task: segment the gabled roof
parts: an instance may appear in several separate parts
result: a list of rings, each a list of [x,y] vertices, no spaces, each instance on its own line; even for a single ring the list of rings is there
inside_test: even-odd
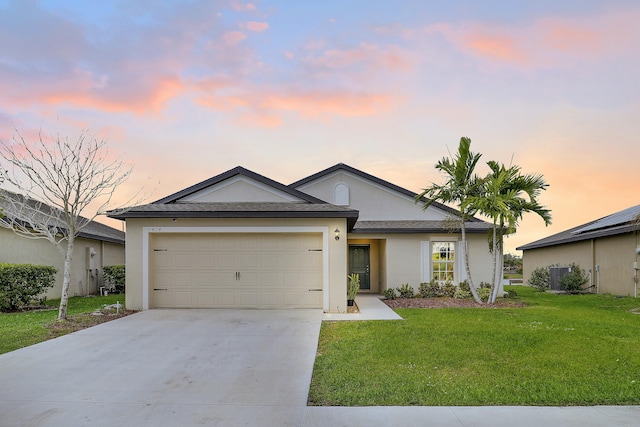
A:
[[[295,189],[239,166],[201,182],[163,198],[152,203],[159,204],[175,203],[181,199],[234,177],[239,176],[243,176],[263,184],[307,202],[312,203],[325,203],[325,202]]]
[[[578,226],[516,248],[518,250],[524,250],[535,249],[598,238],[612,236],[637,231],[640,227],[638,220],[640,217],[640,205],[638,205],[604,217]]]
[[[258,174],[239,166],[149,204],[127,208],[121,211],[109,211],[109,216],[113,218],[123,220],[127,218],[346,218],[349,230],[353,227],[358,217],[358,210],[333,205],[300,191]],[[288,195],[298,201],[274,202],[186,202],[181,199],[238,176],[245,177]]]
[[[418,195],[418,194],[384,180],[362,171],[343,163],[340,163],[295,182],[288,186],[292,188],[297,188],[306,184],[337,172],[344,171],[360,177],[367,180],[413,199],[415,199]],[[457,210],[438,202],[433,202],[432,205],[433,206],[455,216],[459,216],[460,212]],[[476,218],[470,218],[469,221],[474,222],[485,222]],[[429,200],[426,198],[422,198],[418,201],[423,203]]]
[[[49,225],[55,227],[59,230],[64,230],[65,225],[64,221],[55,219],[64,216],[63,212],[59,209],[39,201],[29,198],[24,197],[23,195],[4,190],[0,190],[0,211],[3,206],[8,206],[8,202],[5,198],[10,198],[20,203],[26,204],[33,210],[37,210],[42,212],[42,218],[48,216]],[[80,217],[83,221],[88,222],[79,232],[78,237],[120,244],[125,244],[125,233],[119,230],[96,221],[90,221],[86,218]],[[3,214],[0,214],[1,219]]]

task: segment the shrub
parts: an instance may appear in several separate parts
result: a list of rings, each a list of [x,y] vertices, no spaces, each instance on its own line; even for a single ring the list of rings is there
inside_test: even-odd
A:
[[[400,297],[401,298],[413,298],[414,296],[414,289],[407,283],[397,288],[397,290]]]
[[[459,283],[459,289],[465,291],[470,292],[470,286],[467,280],[464,280]]]
[[[583,291],[583,287],[588,283],[590,278],[587,272],[574,263],[573,262],[570,266],[570,272],[566,274],[559,279],[559,284],[564,288],[566,292],[571,293],[579,293]]]
[[[442,292],[443,296],[449,297],[453,297],[457,289],[458,288],[449,281],[447,281],[442,287]]]
[[[466,299],[471,297],[472,295],[470,291],[468,291],[464,290],[460,288],[456,290],[453,296],[454,298],[459,299]]]
[[[486,287],[480,287],[482,288],[478,289],[478,295],[480,299],[484,302],[488,301],[489,298],[491,294],[491,289]]]
[[[492,286],[491,283],[485,282],[480,282],[479,288],[482,289],[491,289]]]
[[[55,283],[55,276],[57,269],[51,266],[39,266],[27,264],[0,264],[0,311],[13,311],[36,300],[42,303],[47,297],[40,297],[47,289],[53,287]]]
[[[517,293],[514,289],[510,289],[510,290],[505,292],[504,297],[505,298],[517,298]]]
[[[419,289],[419,295],[424,298],[428,298],[441,296],[441,288],[439,284],[434,280],[429,281],[431,282],[424,282],[420,284]]]
[[[112,266],[107,266],[103,267],[103,274],[104,280],[108,285],[112,285],[117,293],[125,293],[125,265],[114,265]]]
[[[538,291],[543,292],[550,288],[550,270],[548,266],[546,267],[539,267],[533,270],[530,277],[527,281],[527,284],[537,289]]]
[[[395,300],[397,297],[396,292],[394,288],[389,288],[385,290],[384,290],[383,294],[386,300]]]

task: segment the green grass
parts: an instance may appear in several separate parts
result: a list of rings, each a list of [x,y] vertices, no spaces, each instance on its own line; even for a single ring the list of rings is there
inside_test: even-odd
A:
[[[640,404],[640,315],[632,313],[632,309],[640,307],[640,300],[602,295],[559,295],[535,292],[531,287],[514,287],[522,301],[529,304],[524,308],[484,309],[397,309],[405,321],[325,322],[322,326],[309,397],[310,405],[368,406],[375,405],[603,405]]]
[[[47,301],[46,305],[51,307],[51,310],[18,312],[14,313],[0,313],[0,354],[38,343],[78,329],[78,325],[85,328],[104,319],[83,317],[81,313],[90,313],[97,309],[101,309],[104,304],[113,304],[117,301],[124,305],[124,295],[110,295],[105,297],[73,297],[69,299],[68,314],[72,320],[60,325],[55,325],[58,313],[59,299]]]

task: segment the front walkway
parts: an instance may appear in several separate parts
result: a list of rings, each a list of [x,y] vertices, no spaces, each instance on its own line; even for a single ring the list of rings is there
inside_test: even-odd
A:
[[[345,321],[368,320],[403,320],[400,316],[383,302],[381,300],[382,296],[375,294],[358,294],[355,301],[360,313],[349,314],[347,313],[324,313],[323,317],[323,321]]]

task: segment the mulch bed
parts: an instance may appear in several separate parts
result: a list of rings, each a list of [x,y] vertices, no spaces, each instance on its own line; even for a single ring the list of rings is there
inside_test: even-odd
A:
[[[499,298],[496,303],[490,305],[477,303],[472,299],[464,299],[444,297],[436,297],[432,298],[398,298],[394,300],[381,300],[391,308],[490,308],[492,309],[510,307],[523,307],[527,304],[511,299]]]

